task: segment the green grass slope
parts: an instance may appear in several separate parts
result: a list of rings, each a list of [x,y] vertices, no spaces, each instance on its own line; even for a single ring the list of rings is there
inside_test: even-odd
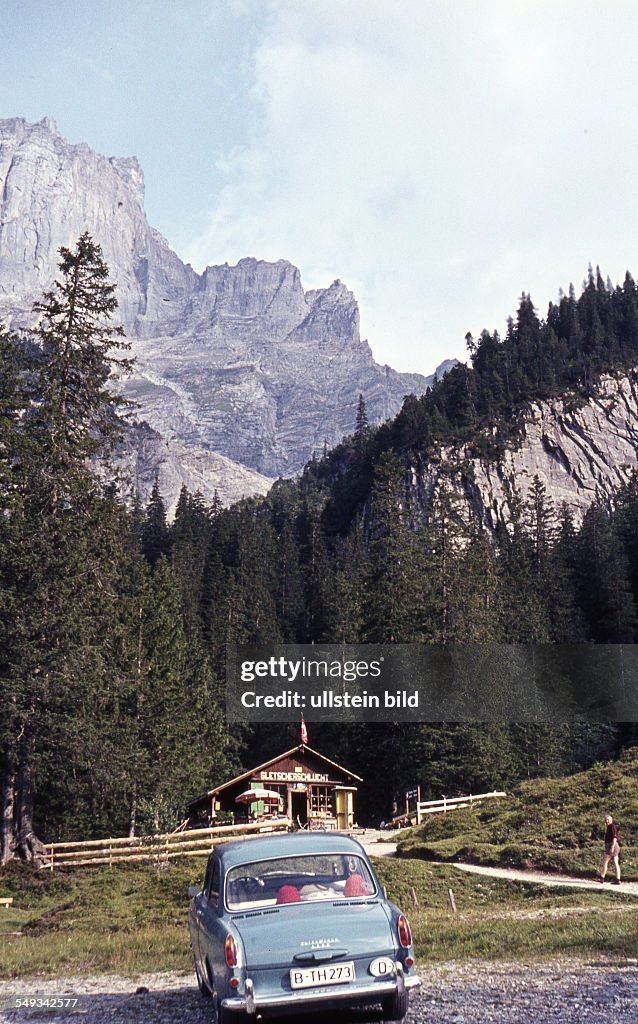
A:
[[[202,878],[205,860],[175,861],[161,871],[149,865],[85,868],[62,873],[37,872],[25,865],[13,864],[0,872],[0,894],[13,895],[15,904],[8,910],[0,909],[0,981],[16,977],[114,973],[131,976],[147,971],[181,970],[195,984],[186,923],[189,886]],[[551,957],[555,955],[621,957],[633,957],[638,946],[638,900],[618,887],[586,892],[465,875],[446,865],[432,865],[419,860],[379,859],[375,866],[390,898],[408,912],[412,925],[419,964],[446,959]],[[452,887],[458,912],[451,911],[448,893]],[[412,890],[419,906],[414,908]]]
[[[633,748],[617,761],[595,766],[589,770],[567,778],[535,780],[523,783],[507,799],[430,818],[422,825],[399,836],[399,856],[435,861],[459,861],[562,872],[586,877],[596,873],[603,852],[604,814],[611,813],[619,825],[623,876],[628,880],[638,880],[638,749]]]

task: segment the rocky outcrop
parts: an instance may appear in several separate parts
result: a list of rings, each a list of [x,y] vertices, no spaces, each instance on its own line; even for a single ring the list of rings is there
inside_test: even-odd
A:
[[[83,231],[88,229],[101,245],[117,289],[121,318],[129,334],[136,334],[138,324],[166,319],[168,304],[173,312],[185,303],[197,281],[197,275],[172,252],[163,237],[149,226],[144,213],[144,176],[136,158],[106,158],[95,153],[85,144],[71,145],[60,135],[54,121],[48,118],[32,125],[21,119],[0,120],[0,301],[2,314],[21,324],[28,322],[32,301],[51,285],[56,269],[59,246],[72,246]]]
[[[143,173],[135,159],[105,158],[84,145],[69,145],[49,118],[32,125],[19,118],[0,122],[0,314],[17,326],[30,323],[32,302],[53,282],[60,245],[70,246],[87,229],[102,248],[117,288],[121,317],[137,360],[136,376],[126,385],[126,395],[140,403],[140,416],[168,440],[216,452],[269,476],[288,475],[300,470],[311,454],[335,443],[354,428],[359,393],[363,394],[371,423],[396,414],[407,392],[423,393],[432,378],[399,373],[374,361],[368,343],[360,339],[358,306],[352,293],[338,280],[325,289],[304,292],[298,269],[283,260],[273,263],[244,258],[235,266],[210,266],[200,275],[183,263],[145,219]]]
[[[510,501],[515,494],[525,501],[536,475],[546,488],[548,496],[558,510],[564,503],[572,510],[576,522],[580,522],[590,505],[596,501],[608,502],[638,468],[638,375],[632,373],[625,376],[606,376],[601,380],[595,396],[585,403],[565,399],[533,404],[524,416],[520,435],[499,460],[478,459],[463,448],[442,449],[439,458],[412,464],[409,483],[414,506],[426,514],[443,478],[451,480],[455,489],[491,530],[510,521]]]
[[[210,507],[216,498],[226,507],[246,497],[266,493],[274,481],[216,453],[177,441],[167,441],[145,424],[139,424],[128,431],[112,462],[118,470],[122,483],[122,493],[125,498],[137,495],[142,505],[146,507],[156,480],[162,495],[169,519],[173,518],[180,492],[183,486],[192,494],[201,494],[205,504]]]

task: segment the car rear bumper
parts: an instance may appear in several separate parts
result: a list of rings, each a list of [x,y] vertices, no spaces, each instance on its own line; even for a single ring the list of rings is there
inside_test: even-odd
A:
[[[325,987],[320,990],[305,989],[274,994],[255,995],[252,980],[247,978],[245,984],[245,996],[235,996],[223,999],[221,1005],[228,1011],[246,1012],[251,1014],[265,1010],[273,1010],[296,1006],[300,1008],[312,1004],[348,1003],[353,1004],[380,1001],[398,991],[417,989],[421,984],[421,979],[415,975],[405,977],[402,965],[397,962],[395,978],[387,981],[380,981],[364,985],[336,986]]]

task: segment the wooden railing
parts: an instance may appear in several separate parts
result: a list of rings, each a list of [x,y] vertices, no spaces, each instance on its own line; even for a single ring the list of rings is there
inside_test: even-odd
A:
[[[440,800],[432,801],[421,801],[416,804],[416,814],[417,824],[420,824],[424,816],[436,813],[446,813],[458,809],[464,808],[488,799],[501,798],[506,797],[507,793],[500,791],[494,791],[486,793],[470,795],[454,798],[448,798],[444,797]]]
[[[218,844],[237,838],[253,838],[267,832],[286,831],[292,826],[289,818],[279,818],[241,825],[231,825],[189,830],[163,834],[138,837],[125,837],[73,842],[60,842],[45,844],[46,855],[41,866],[52,870],[60,868],[135,862],[163,862],[180,857],[204,856]]]
[[[392,827],[406,827],[421,823],[424,817],[431,814],[446,813],[470,806],[483,800],[506,797],[507,793],[499,791],[493,791],[488,793],[474,794],[452,798],[443,797],[439,800],[425,801],[416,801],[411,809],[407,807],[405,813],[398,815],[392,819],[390,823]]]

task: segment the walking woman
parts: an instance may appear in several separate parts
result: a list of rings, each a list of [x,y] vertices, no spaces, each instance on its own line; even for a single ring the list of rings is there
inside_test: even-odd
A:
[[[620,884],[621,876],[619,860],[620,848],[618,837],[619,832],[618,827],[610,813],[605,816],[606,831],[605,836],[605,853],[601,864],[599,876],[599,881],[604,883],[606,874],[610,861],[612,861],[616,872],[616,878],[613,880],[614,884]]]

